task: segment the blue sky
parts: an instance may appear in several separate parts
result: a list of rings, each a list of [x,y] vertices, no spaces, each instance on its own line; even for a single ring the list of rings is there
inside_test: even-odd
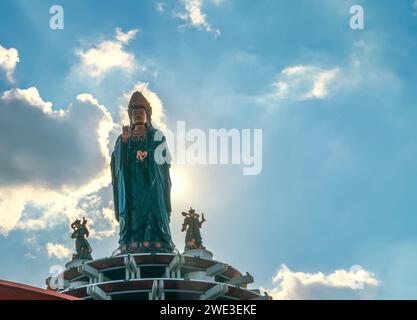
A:
[[[263,132],[263,170],[259,176],[244,176],[240,166],[175,166],[172,227],[175,243],[182,249],[184,235],[180,233],[181,211],[191,206],[206,213],[207,221],[203,233],[205,244],[216,257],[255,275],[256,286],[270,289],[277,298],[415,298],[417,294],[417,222],[416,110],[417,3],[412,0],[390,1],[307,0],[287,1],[212,0],[128,1],[5,1],[0,5],[0,125],[0,249],[3,257],[0,269],[0,278],[42,286],[51,266],[64,264],[73,245],[69,237],[69,220],[83,214],[91,218],[96,235],[91,238],[95,258],[108,256],[116,246],[115,224],[111,217],[111,197],[105,151],[111,150],[120,124],[119,108],[133,88],[143,88],[165,113],[160,122],[172,129],[178,120],[185,120],[188,128],[261,128]],[[51,30],[49,8],[58,3],[64,8],[65,30]],[[349,8],[357,3],[364,8],[365,30],[351,30]],[[349,268],[356,265],[363,267],[364,290],[354,290],[342,283],[354,277]],[[113,56],[110,65],[96,62]],[[19,62],[11,56],[12,48],[18,52]],[[11,66],[1,59],[6,52]],[[117,29],[126,37],[117,39]]]

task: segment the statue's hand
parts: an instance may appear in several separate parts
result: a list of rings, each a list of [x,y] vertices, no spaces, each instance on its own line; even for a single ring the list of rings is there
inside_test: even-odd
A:
[[[137,151],[137,155],[136,156],[137,160],[142,162],[148,155],[147,151]]]
[[[122,139],[125,144],[129,139],[130,137],[129,126],[123,126]]]

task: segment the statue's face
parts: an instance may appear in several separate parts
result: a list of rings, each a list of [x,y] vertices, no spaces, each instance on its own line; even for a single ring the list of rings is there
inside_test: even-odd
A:
[[[136,108],[132,110],[132,116],[131,114],[133,124],[138,125],[145,125],[147,122],[147,116],[146,112],[144,108]]]

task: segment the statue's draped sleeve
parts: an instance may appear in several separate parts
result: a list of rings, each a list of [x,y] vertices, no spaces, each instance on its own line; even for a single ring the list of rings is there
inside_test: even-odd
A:
[[[127,146],[122,142],[121,136],[119,136],[116,142],[114,150],[111,157],[111,163],[112,183],[113,187],[114,207],[116,220],[119,221],[121,215],[125,214],[127,210],[126,185],[126,169],[125,164],[126,156],[126,150]]]
[[[163,144],[163,156],[167,161],[162,164],[156,164],[158,177],[162,187],[162,191],[164,199],[165,206],[169,219],[172,210],[171,205],[171,192],[172,182],[170,177],[171,157],[168,148],[165,136],[160,133],[162,137],[161,141],[156,141],[155,150],[159,146]]]

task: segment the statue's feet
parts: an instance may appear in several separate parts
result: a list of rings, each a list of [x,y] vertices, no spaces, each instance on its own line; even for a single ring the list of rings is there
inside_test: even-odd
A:
[[[129,246],[129,253],[147,253],[149,248],[150,248],[150,242],[148,241],[139,242],[135,241],[132,241]]]
[[[141,247],[141,243],[134,241],[130,243],[129,251],[132,253],[134,253],[139,251]]]
[[[173,252],[174,248],[163,243],[158,241],[149,241],[137,242],[133,241],[130,245],[129,248],[129,252],[132,253],[169,253]]]

